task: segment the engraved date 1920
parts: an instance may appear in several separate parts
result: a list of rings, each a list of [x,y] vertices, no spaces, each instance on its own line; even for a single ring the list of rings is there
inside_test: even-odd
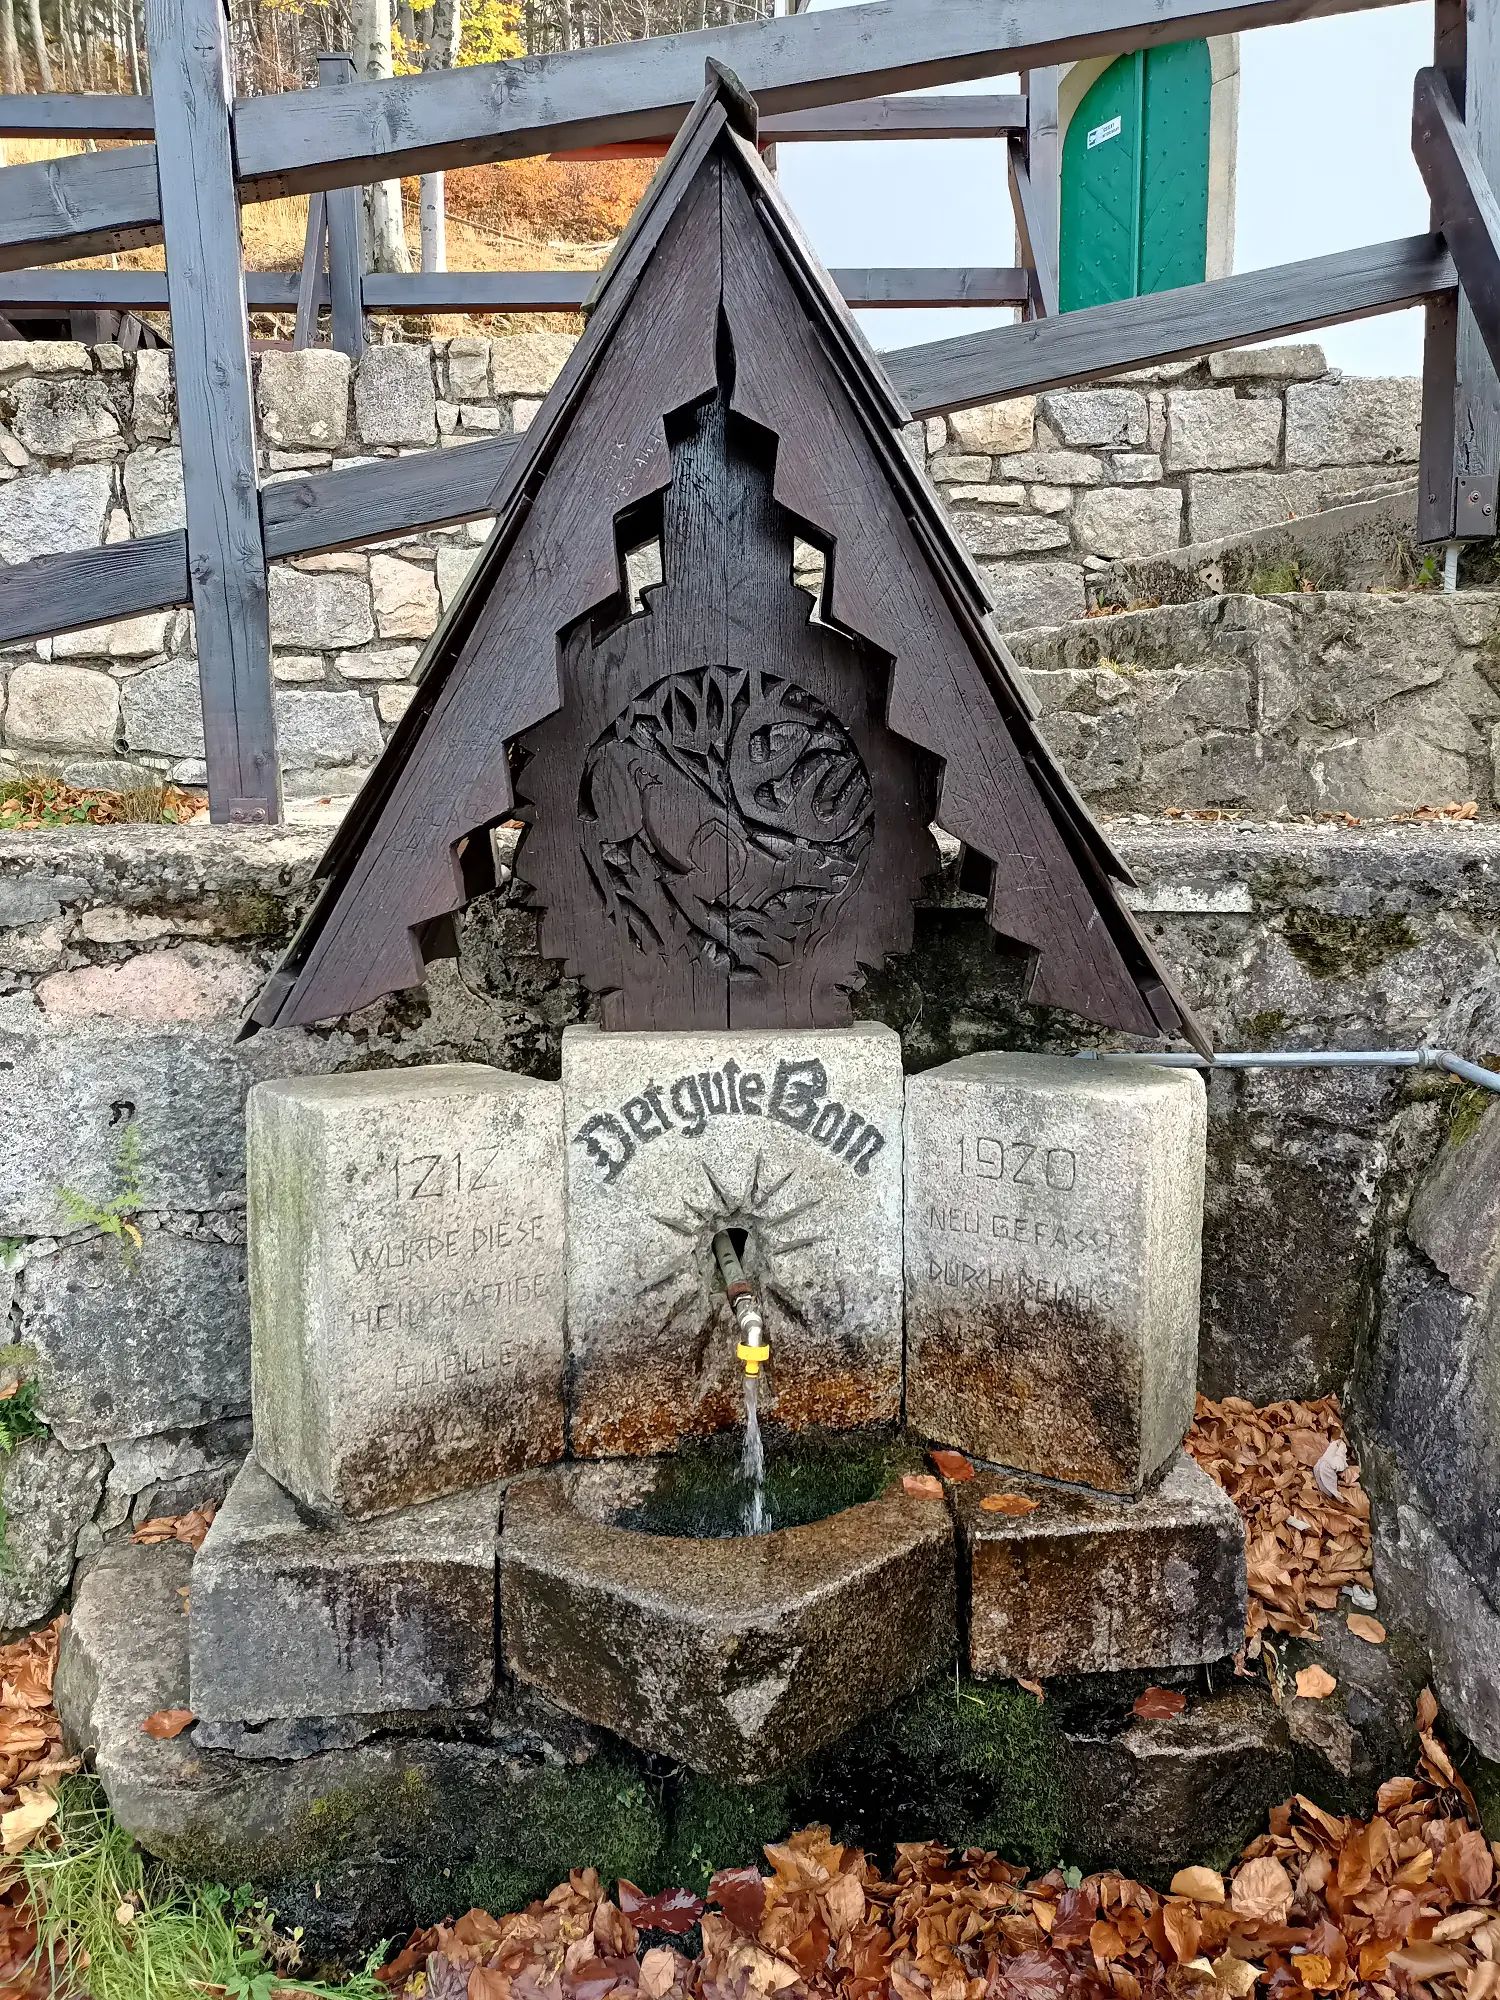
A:
[[[1011,1138],[989,1135],[959,1136],[959,1174],[983,1180],[1003,1181],[1025,1186],[1046,1187],[1058,1192],[1069,1192],[1077,1185],[1077,1159],[1072,1149],[1041,1146]]]

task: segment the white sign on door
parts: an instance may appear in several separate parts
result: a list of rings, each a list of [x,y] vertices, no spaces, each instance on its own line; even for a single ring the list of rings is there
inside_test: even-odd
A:
[[[1122,117],[1117,115],[1104,123],[1090,129],[1087,135],[1087,149],[1091,150],[1119,136],[1122,130]]]

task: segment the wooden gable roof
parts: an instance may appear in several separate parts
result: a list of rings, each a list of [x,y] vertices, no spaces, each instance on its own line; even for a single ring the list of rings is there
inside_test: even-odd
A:
[[[1204,1040],[1116,891],[1128,876],[1041,741],[1017,666],[993,630],[984,582],[900,435],[909,415],[797,227],[754,147],[754,108],[731,78],[711,68],[709,85],[660,168],[598,284],[584,332],[490,500],[496,528],[424,653],[416,695],[320,864],[321,891],[297,937],[250,1012],[247,1029],[334,1019],[424,978],[424,955],[453,911],[492,883],[489,830],[514,812],[513,748],[563,708],[564,640],[592,615],[626,609],[622,526],[661,508],[674,480],[669,424],[717,400],[747,433],[767,440],[771,505],[828,555],[822,609],[830,625],[888,664],[883,724],[931,764],[937,823],[965,844],[967,881],[986,880],[990,926],[1034,954],[1027,997],[1136,1034]],[[886,922],[864,964],[902,946],[902,924]]]

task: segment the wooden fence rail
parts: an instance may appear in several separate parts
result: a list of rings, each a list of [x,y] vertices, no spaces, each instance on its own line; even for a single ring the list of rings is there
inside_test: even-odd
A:
[[[232,101],[225,81],[223,0],[147,0],[154,98],[119,103],[114,135],[155,137],[107,152],[0,169],[1,304],[51,303],[74,285],[86,305],[136,303],[103,287],[155,298],[153,273],[57,273],[52,296],[33,267],[167,237],[166,301],[174,316],[188,530],[0,570],[0,642],[190,600],[195,608],[214,817],[274,818],[278,811],[266,605],[266,560],[487,515],[513,449],[506,439],[313,475],[259,490],[245,320],[252,305],[298,306],[302,337],[325,296],[345,342],[358,342],[365,310],[513,309],[528,292],[539,310],[576,302],[580,274],[434,274],[403,280],[360,273],[347,192],[375,179],[579,147],[651,148],[670,137],[699,90],[706,54],[734,68],[763,106],[765,138],[972,136],[975,122],[1006,141],[1028,268],[1023,272],[842,272],[846,295],[861,305],[1027,300],[1024,322],[887,354],[889,372],[915,414],[933,413],[1424,303],[1430,316],[1424,403],[1423,520],[1431,533],[1493,533],[1500,458],[1500,218],[1491,189],[1500,167],[1498,0],[1436,0],[1435,77],[1418,83],[1415,143],[1434,198],[1434,233],[1062,316],[1057,315],[1056,96],[1045,72],[1074,59],[1398,3],[1394,0],[1006,0],[881,0],[729,28],[372,84],[326,79],[319,90]],[[234,203],[300,191],[325,196],[301,277],[242,273]],[[888,94],[1016,69],[1028,77],[1027,97],[888,101]],[[36,114],[0,99],[0,133]]]

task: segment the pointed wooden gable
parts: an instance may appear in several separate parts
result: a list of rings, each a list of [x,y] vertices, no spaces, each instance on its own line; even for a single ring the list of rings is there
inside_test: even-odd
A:
[[[754,149],[754,108],[732,79],[715,70],[601,278],[585,331],[491,499],[497,526],[426,652],[415,698],[325,856],[317,903],[251,1013],[249,1027],[321,1022],[420,982],[455,910],[493,883],[490,830],[513,815],[526,821],[515,870],[541,915],[541,947],[600,995],[606,1027],[837,1026],[865,970],[910,947],[914,905],[936,862],[932,820],[964,843],[967,881],[986,882],[991,927],[1035,954],[1028,997],[1137,1034],[1201,1037],[1116,892],[1124,871],[1038,736],[1016,666],[990,626],[984,584],[900,436],[909,416],[799,232]],[[793,575],[798,548],[819,572],[815,599]]]

